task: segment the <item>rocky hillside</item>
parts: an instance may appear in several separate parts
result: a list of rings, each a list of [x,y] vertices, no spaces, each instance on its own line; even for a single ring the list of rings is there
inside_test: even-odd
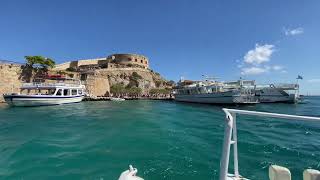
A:
[[[116,85],[121,85],[127,88],[137,88],[141,89],[141,94],[147,94],[153,89],[170,89],[172,85],[169,81],[165,80],[159,73],[152,72],[151,70],[139,68],[116,68],[114,69],[104,69],[96,70],[92,72],[86,74],[86,78],[82,78],[86,83],[89,91],[92,95],[99,96],[110,93],[110,88]],[[99,92],[93,92],[100,88]],[[96,81],[97,79],[101,79],[101,81],[97,82]],[[79,76],[85,76],[83,74]],[[91,82],[94,80],[95,82]]]

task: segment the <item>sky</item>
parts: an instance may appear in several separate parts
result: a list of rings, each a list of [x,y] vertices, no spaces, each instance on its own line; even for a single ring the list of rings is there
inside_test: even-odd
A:
[[[0,0],[0,59],[23,62],[26,55],[40,55],[54,59],[58,63],[71,60],[105,57],[114,53],[132,53],[143,54],[149,58],[151,68],[169,80],[179,80],[181,76],[187,79],[202,79],[202,74],[217,77],[222,81],[227,80],[236,80],[240,78],[255,80],[259,83],[296,83],[296,76],[300,75],[304,78],[299,81],[302,94],[309,94],[320,95],[320,0],[301,1],[291,0],[266,0],[262,1],[252,0],[157,0],[92,0],[88,1],[72,0],[27,0]]]

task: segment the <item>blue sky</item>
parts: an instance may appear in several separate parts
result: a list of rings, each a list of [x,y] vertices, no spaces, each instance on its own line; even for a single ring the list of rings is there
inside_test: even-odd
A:
[[[230,0],[223,0],[219,1],[169,0],[154,1],[150,0],[117,0],[113,1],[99,0],[84,1],[76,0],[57,0],[53,1],[35,0],[0,0],[0,59],[12,60],[22,62],[25,55],[42,55],[55,59],[58,63],[69,60],[103,57],[113,53],[134,53],[143,54],[149,57],[151,68],[160,73],[166,78],[176,80],[183,76],[187,79],[201,79],[202,74],[216,76],[223,80],[233,80],[242,77],[248,79],[254,79],[261,83],[286,82],[294,82],[298,74],[304,77],[300,84],[302,93],[320,94],[320,19],[320,1],[316,0],[304,1],[284,0],[280,1]]]

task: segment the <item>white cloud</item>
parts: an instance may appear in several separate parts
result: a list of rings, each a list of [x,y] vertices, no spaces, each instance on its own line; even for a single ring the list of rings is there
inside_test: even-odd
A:
[[[242,62],[236,61],[237,62],[237,66],[241,71],[241,75],[256,75],[271,72],[275,72],[286,73],[286,71],[284,67],[280,65],[273,65],[268,62],[270,61],[272,55],[275,51],[275,46],[270,44],[266,44],[262,45],[256,44],[254,49],[249,50],[245,55]]]
[[[265,68],[259,67],[248,67],[250,68],[245,68],[241,69],[241,74],[244,75],[256,75],[268,72],[268,68],[266,66]]]
[[[276,71],[280,71],[284,69],[283,67],[278,65],[275,65],[271,68]]]
[[[307,80],[307,82],[312,83],[320,83],[320,78],[315,78],[317,79],[311,79]]]
[[[255,49],[249,50],[244,57],[244,62],[248,64],[258,65],[262,63],[264,63],[270,61],[271,56],[274,51],[274,45],[270,45],[268,44],[262,45],[256,44]]]
[[[304,33],[304,29],[300,27],[293,29],[284,29],[284,32],[286,36],[293,36],[297,35],[302,34]]]

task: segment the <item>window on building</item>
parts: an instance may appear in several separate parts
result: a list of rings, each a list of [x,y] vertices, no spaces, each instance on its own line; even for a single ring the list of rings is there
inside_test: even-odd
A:
[[[135,58],[135,62],[138,62],[137,58],[136,60]]]
[[[142,63],[143,63],[143,60],[139,61]]]
[[[132,61],[132,58],[128,58],[129,61]]]

